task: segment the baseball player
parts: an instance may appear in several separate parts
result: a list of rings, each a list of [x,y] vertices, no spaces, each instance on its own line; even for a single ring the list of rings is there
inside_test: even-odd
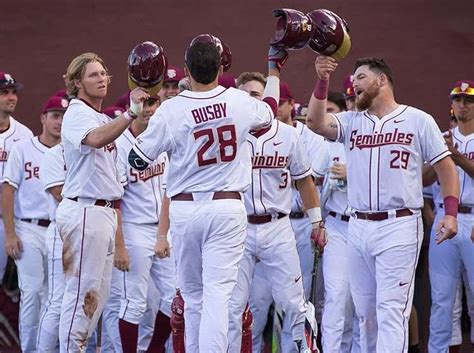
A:
[[[349,287],[350,265],[347,254],[347,240],[350,215],[347,197],[347,183],[346,158],[343,144],[338,142],[330,142],[327,146],[327,151],[325,163],[325,175],[321,200],[324,208],[325,224],[327,231],[328,243],[324,251],[322,264],[324,279],[324,306],[321,325],[322,331],[322,346],[324,352],[344,353],[359,352],[357,320]],[[334,92],[329,92],[326,106],[327,112],[335,114],[346,110],[346,103],[342,94]]]
[[[344,90],[344,96],[347,110],[350,111],[355,111],[356,109],[355,100],[356,102],[356,96],[354,91],[353,84],[354,76],[351,74],[344,76],[343,86]]]
[[[116,163],[117,153],[114,141],[130,124],[140,111],[140,103],[149,96],[142,88],[133,89],[130,96],[131,101],[129,110],[113,120],[99,111],[106,95],[109,82],[109,76],[101,58],[92,53],[84,53],[74,58],[68,67],[65,79],[69,95],[73,97],[65,114],[62,135],[67,172],[62,194],[63,198],[56,211],[56,223],[63,242],[63,268],[65,275],[65,290],[61,309],[60,328],[60,343],[62,352],[78,352],[85,349],[87,338],[94,330],[109,295],[114,247],[114,238],[117,226],[117,215],[115,208],[119,207],[119,200],[123,194],[123,188],[119,179]]]
[[[55,218],[57,206],[62,199],[61,193],[66,174],[62,143],[50,148],[44,155],[40,167],[40,180],[47,195],[50,224],[46,232],[45,239],[48,263],[48,298],[39,322],[37,348],[39,352],[52,352],[56,351],[59,343],[59,325],[62,301],[64,290],[64,275],[62,263],[62,247],[63,243],[57,230]]]
[[[133,353],[137,352],[138,325],[144,314],[147,306],[147,297],[149,282],[157,288],[161,299],[160,307],[161,311],[157,315],[156,331],[162,331],[162,342],[153,342],[160,347],[153,347],[158,351],[163,351],[165,343],[171,331],[169,320],[171,313],[171,302],[175,295],[176,281],[176,272],[173,255],[160,259],[154,256],[157,240],[159,214],[164,193],[164,174],[167,162],[167,155],[163,153],[143,171],[138,171],[130,167],[127,160],[129,153],[136,141],[136,136],[140,135],[146,128],[149,120],[159,105],[159,99],[151,98],[144,102],[144,108],[138,117],[124,133],[117,139],[118,157],[118,164],[125,187],[125,193],[121,201],[122,221],[122,229],[124,240],[124,250],[128,255],[130,263],[118,264],[118,268],[123,271],[120,275],[121,290],[122,294],[119,318],[119,325],[123,351]],[[117,252],[123,249],[116,248]]]
[[[8,255],[14,259],[18,269],[19,286],[21,293],[19,319],[19,329],[22,352],[33,352],[37,350],[36,345],[39,321],[41,310],[46,298],[47,288],[47,252],[45,246],[45,239],[47,230],[50,223],[47,198],[39,179],[40,165],[44,155],[49,149],[60,142],[61,127],[63,115],[67,105],[67,101],[59,97],[50,97],[44,105],[41,116],[42,133],[38,136],[23,140],[13,146],[3,176],[3,216],[6,236],[5,247]]]
[[[162,88],[158,93],[161,103],[168,99],[172,98],[179,94],[180,92],[178,85],[179,81],[185,77],[183,70],[175,66],[169,65],[167,70],[165,76]]]
[[[334,114],[326,114],[326,104],[330,73],[336,69],[338,63],[331,57],[319,56],[315,63],[318,79],[309,104],[307,120],[308,127],[331,140],[336,140],[344,144],[347,159],[348,199],[351,210],[348,234],[348,261],[351,265],[350,288],[360,325],[360,343],[362,352],[408,352],[408,324],[412,303],[415,270],[422,241],[422,224],[420,210],[423,204],[421,178],[423,161],[429,161],[434,167],[441,185],[446,213],[437,224],[436,244],[440,244],[456,234],[459,186],[456,170],[440,131],[432,117],[418,109],[396,103],[393,93],[393,81],[391,69],[382,59],[374,58],[358,59],[355,64],[353,87],[356,94],[356,106],[359,111]]]
[[[241,334],[241,319],[248,299],[257,260],[264,266],[265,275],[271,284],[273,296],[277,304],[282,307],[289,322],[289,328],[295,345],[300,350],[304,333],[304,317],[306,309],[303,290],[301,269],[299,265],[296,241],[288,216],[291,209],[291,184],[296,183],[315,233],[319,235],[321,218],[318,198],[312,176],[312,168],[306,152],[297,132],[293,127],[274,119],[271,127],[259,130],[249,135],[247,139],[252,158],[252,181],[250,189],[245,193],[245,204],[248,216],[247,238],[245,244],[245,251],[240,265],[238,281],[233,293],[230,306],[229,352],[240,352]],[[282,347],[285,352],[293,351],[292,347]],[[324,246],[324,239],[321,239],[320,247]]]
[[[1,155],[0,162],[0,176],[2,179],[9,153],[14,143],[22,139],[34,137],[31,130],[13,118],[12,115],[14,113],[18,99],[17,92],[22,89],[22,85],[18,82],[9,74],[4,72],[0,72],[0,151]],[[5,250],[5,233],[3,223],[3,217],[0,217],[0,279],[3,279],[7,262],[7,254]],[[0,205],[0,214],[2,214],[2,209]]]
[[[453,240],[436,246],[436,232],[432,230],[429,252],[430,259],[437,259],[429,262],[432,302],[431,310],[429,348],[430,352],[446,352],[451,342],[453,308],[459,283],[461,279],[462,268],[466,271],[468,295],[472,297],[474,285],[474,246],[470,238],[472,227],[474,223],[474,81],[464,80],[456,83],[450,94],[453,109],[459,125],[447,133],[445,139],[459,174],[459,182],[461,186],[460,201],[458,208],[458,234]],[[438,200],[434,200],[438,208],[435,219],[435,223],[444,217],[448,211],[445,202]]]
[[[192,91],[184,91],[174,98],[163,103],[151,119],[147,129],[139,137],[129,156],[129,161],[134,168],[144,170],[163,152],[169,152],[169,164],[166,195],[170,198],[170,231],[173,242],[177,264],[178,285],[185,303],[185,318],[186,352],[223,352],[227,350],[228,304],[237,279],[239,264],[242,257],[246,225],[246,212],[240,195],[250,186],[250,155],[245,145],[248,131],[270,125],[276,106],[280,69],[286,60],[288,54],[275,50],[270,52],[271,76],[267,82],[263,103],[236,89],[225,89],[217,84],[219,75],[222,71],[220,51],[214,38],[209,35],[200,35],[192,41],[185,54],[185,71],[190,79]]]

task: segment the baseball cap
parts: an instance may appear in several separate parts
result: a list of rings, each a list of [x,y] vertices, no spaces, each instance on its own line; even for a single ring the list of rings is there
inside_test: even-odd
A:
[[[10,74],[4,72],[0,72],[0,89],[8,88],[12,88],[13,87],[17,90],[21,90],[23,87],[23,85],[15,80]]]
[[[229,74],[222,74],[219,78],[218,83],[221,87],[222,86],[226,88],[230,88],[231,87],[236,88],[235,79],[235,78],[233,75]]]
[[[178,82],[183,78],[185,77],[184,72],[183,70],[175,66],[168,65],[168,68],[165,74],[164,82]]]
[[[67,90],[65,89],[63,89],[58,91],[53,95],[56,96],[60,97],[65,98],[67,99],[68,97]]]
[[[345,99],[355,97],[355,93],[353,87],[353,75],[351,74],[344,76],[343,86],[344,90],[344,95]]]
[[[52,96],[44,103],[43,107],[42,114],[44,114],[50,111],[65,111],[67,108],[69,103],[68,102],[65,98],[56,96]]]
[[[126,111],[125,110],[123,107],[119,106],[109,106],[103,109],[103,113],[110,117],[110,118],[114,119],[119,116]]]
[[[454,87],[451,91],[450,96],[452,98],[459,96],[465,96],[474,97],[474,81],[468,80],[460,80],[455,83]]]
[[[294,99],[294,97],[287,83],[280,81],[280,103]]]

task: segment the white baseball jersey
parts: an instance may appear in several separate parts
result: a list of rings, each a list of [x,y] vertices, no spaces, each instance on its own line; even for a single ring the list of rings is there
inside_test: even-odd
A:
[[[118,152],[118,167],[122,177],[122,182],[125,188],[125,192],[121,201],[122,221],[126,222],[142,224],[147,224],[158,223],[162,200],[165,192],[164,187],[164,174],[167,162],[167,154],[163,153],[143,171],[138,171],[132,168],[127,161],[129,153],[136,141],[136,139],[128,128],[116,141]]]
[[[474,207],[474,178],[470,177],[460,166],[457,167],[458,171],[460,180],[460,197],[459,201],[461,205],[465,206]],[[474,133],[465,136],[459,132],[459,127],[452,130],[453,143],[456,149],[461,153],[468,159],[472,161],[474,160]]]
[[[331,176],[328,169],[336,162],[348,165],[347,163],[344,146],[342,143],[336,142],[327,142],[327,151],[325,163],[325,178],[323,186],[324,204],[325,211],[332,211],[344,215],[349,215],[347,188],[334,187],[335,182],[331,181]]]
[[[64,154],[67,170],[66,178],[62,193],[63,197],[70,198],[81,197],[86,198],[112,200],[116,200],[121,198],[123,194],[123,188],[120,182],[119,175],[116,165],[117,151],[114,142],[102,148],[94,148],[81,143],[90,131],[107,123],[112,120],[106,115],[97,111],[84,101],[77,99],[72,99],[63,117],[62,134],[62,141],[64,148]]]
[[[56,209],[59,203],[56,200],[51,193],[47,192],[47,190],[53,187],[63,185],[65,181],[66,173],[66,167],[64,157],[64,151],[61,143],[51,148],[45,153],[40,166],[40,173],[39,177],[47,196],[48,201],[49,219],[55,221]]]
[[[183,192],[236,191],[244,191],[250,186],[250,156],[245,144],[249,131],[269,125],[273,117],[273,112],[268,104],[249,96],[246,92],[232,88],[227,89],[218,86],[212,90],[204,92],[184,91],[172,99],[165,101],[157,110],[150,120],[148,128],[137,139],[134,150],[145,162],[152,163],[162,152],[168,152],[169,162],[167,185],[168,198]]]
[[[9,184],[17,189],[14,201],[14,212],[15,218],[22,219],[41,219],[45,220],[49,219],[47,207],[47,197],[39,178],[40,165],[44,155],[50,148],[40,142],[37,136],[24,140],[15,144],[11,150],[4,173],[3,182]]]
[[[30,129],[16,120],[10,116],[9,121],[10,121],[8,129],[0,133],[0,178],[3,179],[4,172],[9,153],[14,143],[20,140],[33,137],[33,134]],[[0,214],[2,214],[2,207],[0,202]],[[1,197],[1,187],[0,189],[0,199]]]
[[[337,124],[337,140],[344,143],[347,157],[348,183],[348,195],[349,205],[356,210],[365,211],[379,211],[404,208],[420,209],[423,205],[422,182],[421,184],[422,166],[424,161],[434,164],[450,154],[440,131],[433,118],[425,112],[406,105],[400,105],[394,111],[380,119],[370,115],[369,111],[356,112],[352,111],[340,113],[333,115]]]
[[[252,159],[252,179],[251,188],[245,192],[245,203],[247,214],[261,214],[281,212],[287,214],[291,211],[291,187],[292,181],[304,178],[312,173],[312,168],[305,149],[295,128],[275,120],[267,131],[257,137],[252,134],[248,135],[247,139]]]

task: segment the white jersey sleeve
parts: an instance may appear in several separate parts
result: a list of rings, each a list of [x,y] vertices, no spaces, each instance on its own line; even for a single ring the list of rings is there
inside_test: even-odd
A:
[[[79,150],[81,153],[85,154],[89,153],[93,148],[82,143],[84,139],[91,131],[100,126],[100,125],[93,115],[89,114],[85,111],[76,111],[74,118],[68,121],[67,129],[62,131],[65,138],[71,143],[74,148]]]
[[[422,152],[424,161],[428,162],[432,165],[451,154],[448,150],[447,145],[437,124],[431,115],[426,114],[426,118],[420,121],[424,123],[420,130],[421,136],[420,141],[422,145]]]
[[[289,163],[289,169],[292,180],[298,180],[312,174],[312,169],[311,164],[308,157],[307,152],[301,140],[298,135],[296,135],[296,129],[293,133],[297,136],[294,137],[294,144],[293,149],[290,156]]]
[[[357,116],[354,111],[346,111],[339,113],[335,114],[331,114],[334,118],[336,122],[337,128],[337,136],[335,141],[343,143],[346,141],[350,132],[349,122]]]
[[[23,178],[24,164],[23,154],[21,148],[18,147],[19,144],[15,144],[10,151],[9,156],[4,173],[2,181],[12,186],[16,189],[18,189],[21,182]]]

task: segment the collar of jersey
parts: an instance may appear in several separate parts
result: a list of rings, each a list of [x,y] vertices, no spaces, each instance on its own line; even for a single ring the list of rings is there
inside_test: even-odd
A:
[[[226,90],[227,89],[219,85],[218,86],[211,90],[202,92],[195,92],[187,90],[180,93],[180,96],[191,98],[211,98],[216,96],[220,94]]]

